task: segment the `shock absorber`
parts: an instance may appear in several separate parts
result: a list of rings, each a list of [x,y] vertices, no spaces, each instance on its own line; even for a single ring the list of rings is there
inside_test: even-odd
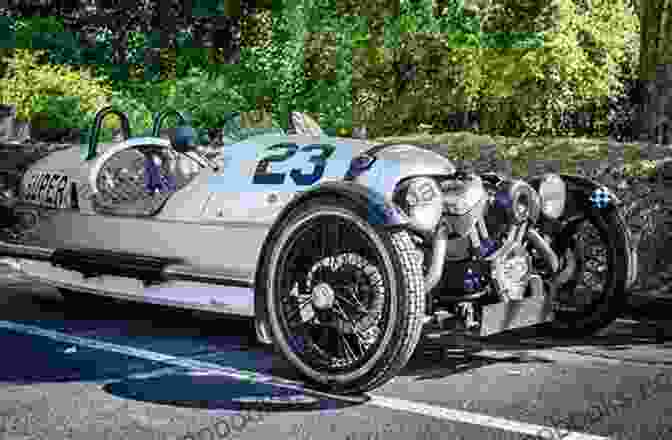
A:
[[[478,249],[480,257],[484,258],[494,253],[497,248],[497,244],[496,241],[490,238],[487,228],[483,219],[482,218],[477,221],[475,230],[470,235],[473,248]]]
[[[473,266],[468,268],[464,276],[464,281],[463,285],[466,293],[471,296],[476,294],[484,288],[485,284],[485,278],[483,272],[485,268],[482,264],[479,264],[483,258],[493,253],[496,249],[496,242],[489,238],[487,229],[482,219],[478,219],[474,226],[470,231],[469,236]]]

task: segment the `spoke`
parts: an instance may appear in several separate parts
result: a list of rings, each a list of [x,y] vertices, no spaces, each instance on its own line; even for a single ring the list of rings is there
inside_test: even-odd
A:
[[[366,310],[366,309],[357,296],[353,291],[348,292],[350,293],[352,297],[356,302],[358,306],[359,307],[364,310]]]
[[[310,304],[312,298],[308,298],[302,303],[297,306],[294,310],[290,311],[287,315],[287,319],[288,321],[292,321],[294,319],[295,315],[299,314],[306,305]]]
[[[348,295],[355,301],[353,302],[347,299],[342,295],[337,296],[342,300],[350,306],[365,312],[369,311],[362,303],[359,299],[355,293],[355,288],[351,288],[352,283],[336,284],[340,291],[347,291]]]
[[[352,307],[357,308],[357,306],[347,299],[342,296],[339,295],[338,297],[339,301],[341,301],[347,304],[348,306]]]
[[[345,319],[350,322],[354,325],[354,321],[350,317],[342,308],[339,303],[334,303],[334,310],[339,314]]]
[[[375,341],[376,340],[378,336],[376,334],[376,337],[372,340],[364,334],[364,332],[360,330],[355,330],[354,335],[356,338],[362,352],[363,355]]]
[[[356,360],[357,358],[349,343],[348,343],[346,335],[345,334],[340,336],[343,342],[344,352],[344,354],[349,351],[349,357],[347,353],[345,357],[349,359],[347,360]]]
[[[361,356],[362,354],[363,356],[366,351],[366,348],[363,343],[362,338],[359,333],[357,329],[354,329],[354,335],[360,349]]]
[[[338,301],[347,304],[347,305],[355,310],[360,313],[367,313],[368,311],[358,300],[356,305],[355,303],[354,303],[348,299],[347,299],[343,296],[339,295],[338,297]]]
[[[336,310],[340,311],[344,318],[349,321],[352,326],[353,330],[353,333],[362,351],[361,350],[362,355],[366,350],[364,346],[363,341],[362,331],[358,329],[357,328],[356,323],[350,317],[346,315],[344,311],[339,307],[340,308]]]

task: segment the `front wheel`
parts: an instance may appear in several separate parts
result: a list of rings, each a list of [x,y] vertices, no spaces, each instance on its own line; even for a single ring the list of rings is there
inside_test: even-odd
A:
[[[271,337],[280,353],[316,388],[343,394],[362,393],[384,384],[404,367],[413,353],[420,337],[425,307],[424,281],[420,256],[406,231],[379,231],[367,222],[366,209],[361,209],[342,199],[321,199],[309,202],[294,210],[278,228],[265,262],[262,286]]]

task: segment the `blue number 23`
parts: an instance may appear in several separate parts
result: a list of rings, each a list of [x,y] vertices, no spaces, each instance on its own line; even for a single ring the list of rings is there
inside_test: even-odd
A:
[[[267,171],[271,163],[276,162],[283,162],[289,159],[299,151],[307,152],[320,150],[320,154],[314,154],[307,160],[315,165],[311,174],[304,174],[301,169],[292,169],[289,174],[296,185],[304,186],[313,184],[319,180],[324,173],[327,159],[332,155],[335,150],[334,146],[326,144],[312,144],[301,147],[293,143],[283,143],[270,146],[265,150],[271,152],[279,151],[277,154],[268,155],[259,161],[253,177],[253,184],[260,184],[279,185],[284,183],[286,173],[271,172]]]

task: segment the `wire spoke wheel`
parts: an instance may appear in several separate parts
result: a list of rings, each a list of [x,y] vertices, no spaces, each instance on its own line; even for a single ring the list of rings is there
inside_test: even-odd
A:
[[[368,208],[339,199],[324,198],[294,209],[271,235],[271,249],[265,259],[260,284],[264,292],[264,305],[271,335],[279,352],[315,387],[347,394],[364,392],[383,384],[400,371],[410,358],[420,338],[425,307],[424,279],[421,261],[415,256],[417,249],[407,231],[390,231],[376,228],[369,223]]]
[[[281,317],[285,332],[303,353],[307,363],[314,367],[334,372],[355,367],[366,360],[375,344],[380,342],[380,328],[385,326],[385,320],[389,318],[389,301],[386,297],[386,287],[389,283],[379,268],[382,262],[367,242],[368,238],[342,219],[326,216],[318,219],[297,232],[288,246],[293,251],[280,261],[281,266],[292,267],[293,271],[282,271],[277,281],[287,295],[279,298]],[[340,237],[349,237],[345,243]]]

